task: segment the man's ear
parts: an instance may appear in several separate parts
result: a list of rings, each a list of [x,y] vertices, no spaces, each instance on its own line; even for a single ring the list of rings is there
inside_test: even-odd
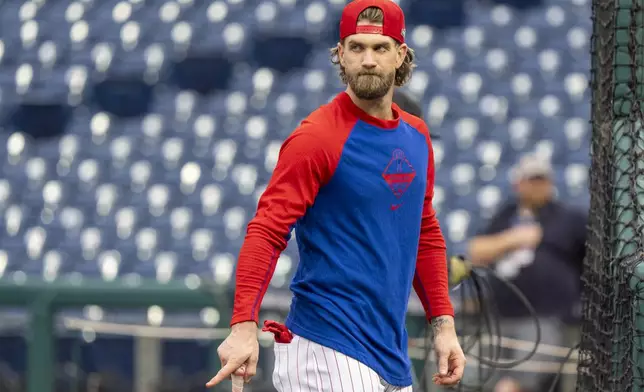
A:
[[[408,46],[406,44],[402,44],[398,46],[397,51],[397,64],[396,68],[397,68],[401,67],[404,62],[407,55],[408,50]]]
[[[344,52],[344,48],[341,42],[338,42],[337,44],[338,54],[338,58],[340,65],[344,67],[344,65],[345,67],[343,58]]]

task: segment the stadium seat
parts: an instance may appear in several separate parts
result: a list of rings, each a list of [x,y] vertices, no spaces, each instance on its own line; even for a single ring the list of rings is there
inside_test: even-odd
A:
[[[440,29],[443,28],[462,26],[464,22],[465,16],[464,7],[465,9],[465,1],[459,0],[447,2],[433,2],[430,4],[421,0],[408,0],[407,3],[408,10],[407,19],[411,24],[426,24]]]

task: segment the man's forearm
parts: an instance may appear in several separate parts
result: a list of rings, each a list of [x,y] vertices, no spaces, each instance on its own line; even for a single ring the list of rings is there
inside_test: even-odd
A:
[[[472,239],[469,244],[469,257],[473,265],[478,266],[487,266],[513,249],[514,245],[511,237],[505,232],[499,234],[483,236],[479,236]]]
[[[420,252],[417,260],[416,271],[413,282],[413,286],[426,311],[427,319],[430,320],[436,317],[446,315],[453,315],[454,312],[449,295],[446,257],[444,249],[439,248],[432,251]]]
[[[280,251],[271,245],[269,241],[257,236],[248,236],[245,241],[242,247],[238,261],[236,275],[236,284],[231,325],[248,321],[258,322],[259,310],[262,301],[274,272]]]

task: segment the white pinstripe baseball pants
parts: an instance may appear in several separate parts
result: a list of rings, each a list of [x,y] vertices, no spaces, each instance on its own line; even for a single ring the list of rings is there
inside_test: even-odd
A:
[[[273,383],[278,392],[412,392],[412,387],[397,387],[389,385],[376,374],[372,369],[352,358],[333,350],[296,335],[290,343],[274,343],[275,363],[273,375]]]

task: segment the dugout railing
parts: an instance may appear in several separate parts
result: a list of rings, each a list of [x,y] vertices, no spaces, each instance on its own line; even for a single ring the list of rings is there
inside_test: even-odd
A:
[[[216,350],[219,342],[225,338],[229,331],[227,322],[230,318],[232,292],[229,286],[223,287],[192,281],[175,281],[164,284],[153,281],[123,280],[111,282],[84,280],[75,282],[67,281],[48,283],[35,278],[25,278],[21,280],[2,278],[0,282],[0,307],[20,307],[28,310],[31,318],[26,324],[27,362],[27,387],[29,392],[54,392],[56,339],[60,331],[91,331],[98,334],[130,337],[134,339],[133,361],[134,367],[134,391],[145,391],[158,380],[163,370],[160,364],[162,339],[189,340],[209,341],[209,363],[203,363],[210,372],[218,370],[219,362]],[[140,309],[156,305],[167,311],[187,311],[213,307],[219,311],[219,323],[212,328],[204,327],[197,328],[128,324],[91,320],[78,317],[57,317],[58,313],[67,309],[77,309],[88,305],[96,305],[109,309]],[[424,370],[431,374],[434,370],[433,355],[427,356],[424,339],[412,336],[422,336],[424,313],[419,301],[412,297],[409,307],[410,348],[409,355],[414,360],[415,370],[418,375],[423,371],[423,363],[426,358],[432,363]],[[576,374],[576,354],[560,370],[561,362],[555,358],[564,358],[569,348],[541,345],[538,351],[553,358],[552,362],[531,360],[514,369],[520,371],[555,373],[559,370],[568,375]],[[274,313],[285,315],[290,305],[290,294],[282,292],[268,292],[262,307]],[[499,343],[505,347],[528,352],[534,343],[504,338]],[[482,345],[499,337],[483,335],[478,337]],[[271,336],[260,334],[260,342],[269,348]],[[468,364],[474,374],[478,364],[476,358],[470,358]],[[471,336],[462,335],[463,341],[471,341]],[[455,305],[458,310],[460,304],[456,300]]]
[[[25,324],[27,392],[54,392],[56,360],[56,341],[59,330],[70,331],[90,331],[101,334],[127,336],[134,338],[134,391],[144,391],[149,389],[149,385],[157,380],[162,371],[160,361],[160,339],[206,340],[210,342],[209,363],[203,366],[215,372],[220,366],[216,350],[219,342],[225,338],[229,331],[227,323],[231,315],[233,293],[229,285],[219,286],[209,282],[205,283],[198,280],[173,281],[166,283],[148,280],[126,279],[111,282],[87,279],[47,282],[35,277],[22,276],[18,278],[0,278],[0,308],[22,308],[28,312],[28,320]],[[219,311],[220,324],[214,328],[180,328],[112,323],[70,317],[56,318],[58,313],[67,309],[77,309],[93,304],[108,309],[142,309],[153,306],[159,306],[165,311],[187,311],[213,307]],[[269,291],[263,302],[263,308],[283,315],[287,313],[291,298],[287,293]],[[423,334],[424,310],[417,298],[412,298],[409,304],[410,324],[415,326],[413,335]],[[417,371],[421,371],[425,355],[421,338],[416,348],[410,348],[410,354],[416,361]],[[270,339],[270,335],[259,338]]]
[[[144,391],[149,389],[149,385],[157,381],[162,371],[160,361],[160,339],[195,340],[210,341],[209,363],[203,365],[211,371],[216,371],[220,365],[216,350],[219,342],[225,339],[229,331],[227,323],[231,315],[233,291],[228,285],[219,286],[210,282],[203,282],[198,280],[172,281],[163,284],[153,280],[127,279],[110,281],[84,279],[47,282],[38,278],[22,276],[18,278],[0,278],[0,308],[22,308],[28,312],[28,320],[25,324],[25,336],[27,351],[26,376],[28,392],[54,392],[56,360],[56,342],[58,330],[71,331],[90,331],[101,334],[126,336],[134,338],[134,391]],[[56,318],[58,313],[67,309],[77,309],[93,304],[108,309],[128,310],[159,306],[165,311],[187,311],[213,307],[218,310],[220,322],[216,328],[181,328],[111,323],[70,317]],[[279,314],[286,314],[290,304],[290,294],[279,292],[268,292],[261,307]],[[418,299],[411,299],[408,312],[416,320],[411,322],[420,329],[424,327],[424,311]],[[410,354],[418,360],[417,366],[425,356],[421,348],[412,348]],[[265,340],[271,336],[259,336]]]
[[[219,309],[222,320],[230,319],[230,314],[223,313],[231,310],[229,289],[211,285],[207,286],[196,282],[170,282],[165,284],[148,281],[116,281],[112,282],[85,280],[74,282],[45,282],[39,279],[8,280],[0,278],[0,307],[22,307],[27,309],[30,317],[26,336],[27,344],[27,392],[54,392],[55,336],[55,315],[59,310],[94,305],[122,309],[147,307],[157,305],[169,310],[185,310],[212,307]],[[137,344],[143,351],[150,351],[150,343],[154,344],[154,340],[146,340],[146,336],[140,335]],[[218,364],[215,345],[212,345],[212,353],[209,367],[214,370]],[[136,364],[146,365],[146,361],[135,360]]]

